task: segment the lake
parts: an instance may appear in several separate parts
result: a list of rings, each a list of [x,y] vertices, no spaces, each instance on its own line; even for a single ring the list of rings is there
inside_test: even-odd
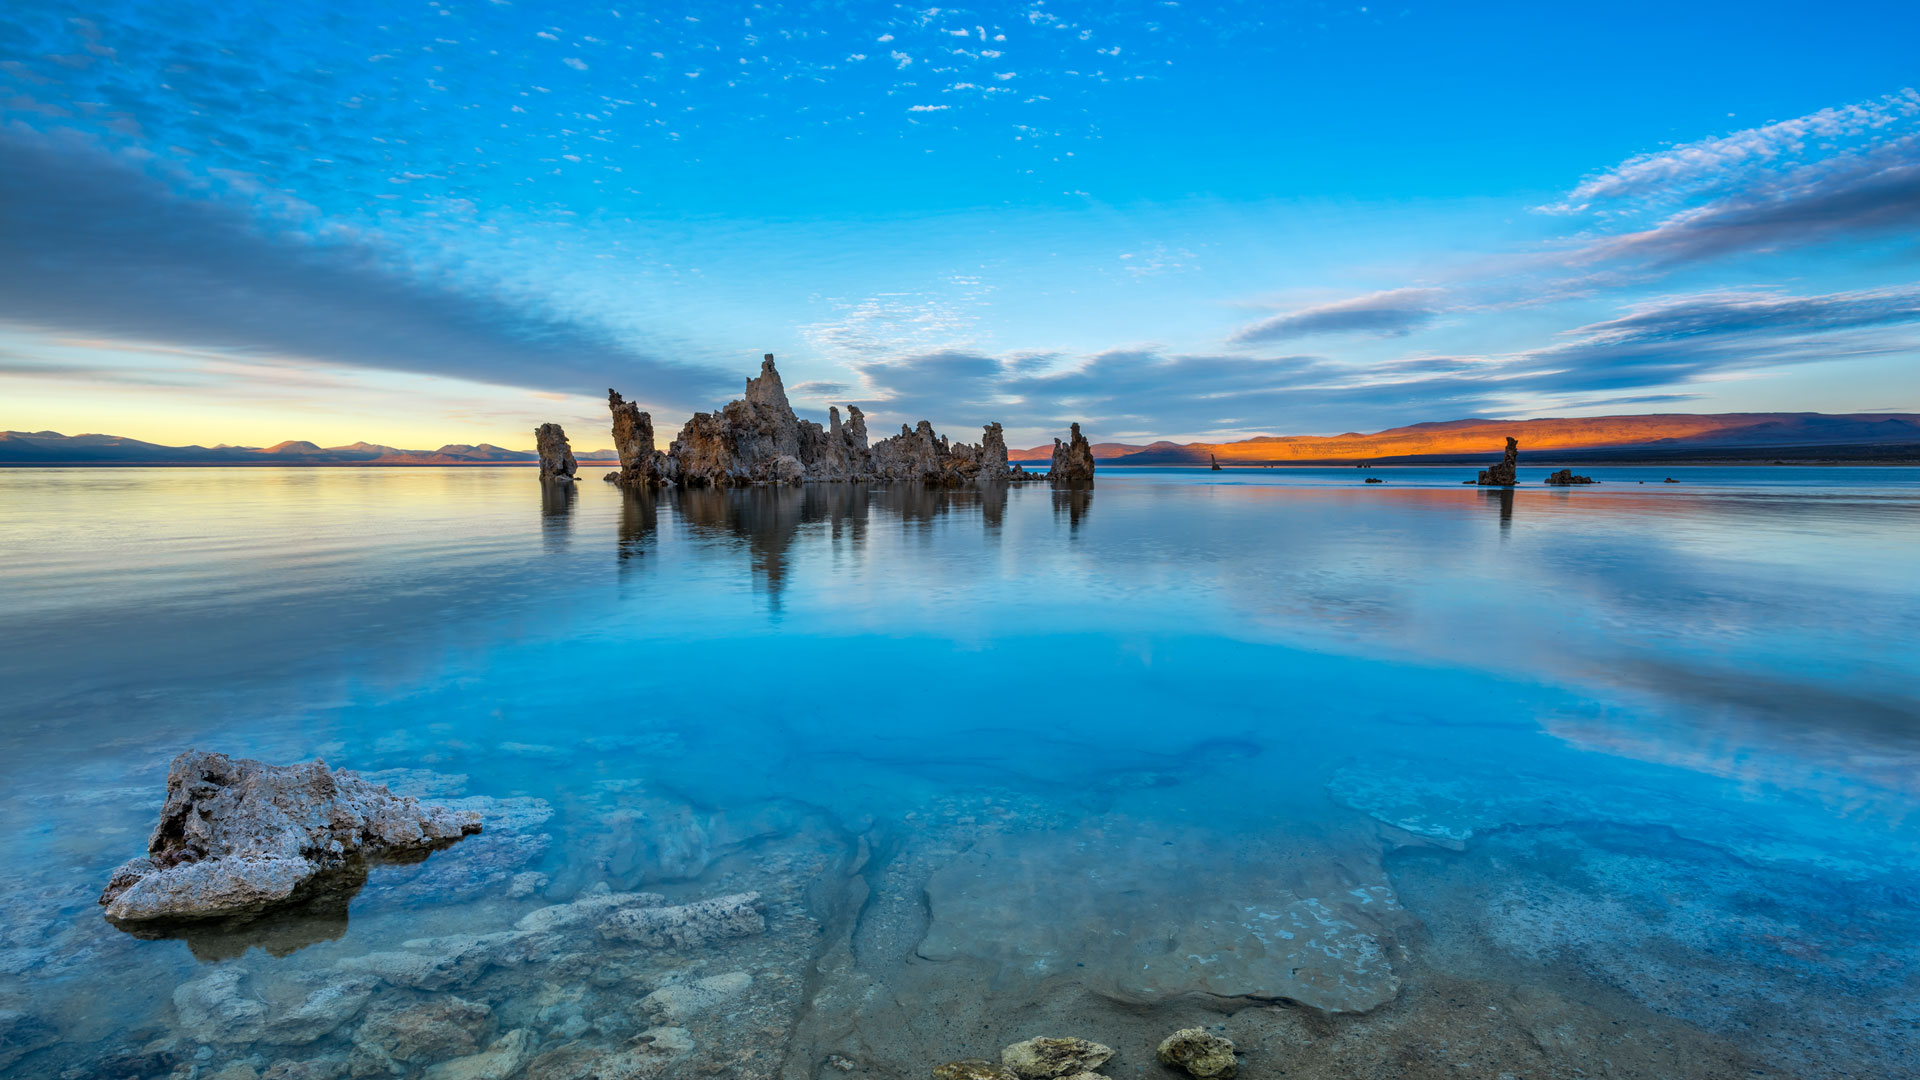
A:
[[[1153,1048],[1176,1028],[1205,1027],[1234,1040],[1243,1077],[1890,1077],[1920,1070],[1920,469],[1592,467],[1597,486],[1552,490],[1525,467],[1517,491],[1461,486],[1472,468],[1102,470],[1092,492],[839,485],[626,495],[596,479],[554,490],[523,468],[0,470],[0,791],[0,1073],[9,1076],[255,1078],[913,1077],[1035,1035],[1082,1036],[1115,1049],[1106,1076],[1165,1076]],[[253,920],[134,934],[105,921],[96,900],[114,866],[146,850],[173,756],[192,747],[282,764],[321,758],[411,795],[481,813],[485,830],[424,859],[374,864],[346,896]],[[595,911],[749,896],[749,931],[662,946],[610,937]]]

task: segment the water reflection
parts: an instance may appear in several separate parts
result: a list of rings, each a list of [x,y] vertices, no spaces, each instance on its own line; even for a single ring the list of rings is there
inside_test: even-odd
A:
[[[636,560],[655,548],[659,526],[658,495],[653,487],[620,489],[621,507],[617,537],[617,557],[624,564],[629,560]]]
[[[1482,497],[1497,504],[1501,530],[1503,535],[1511,530],[1516,492],[1513,487],[1499,487],[1482,490]]]
[[[1073,488],[1069,489],[1053,489],[1052,500],[1055,518],[1060,517],[1064,513],[1068,520],[1070,531],[1077,531],[1090,510],[1093,493],[1092,488]]]
[[[356,861],[331,874],[304,900],[257,914],[208,919],[128,923],[108,922],[131,937],[146,941],[183,940],[194,958],[205,964],[238,958],[256,947],[273,957],[285,957],[310,946],[341,939],[348,930],[351,903],[369,879],[367,864]]]
[[[539,483],[541,490],[541,508],[543,548],[551,556],[558,557],[566,551],[574,521],[574,509],[579,497],[577,483],[543,479]]]

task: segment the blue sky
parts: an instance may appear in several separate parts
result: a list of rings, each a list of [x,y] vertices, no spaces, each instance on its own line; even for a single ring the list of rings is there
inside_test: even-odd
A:
[[[533,423],[557,418],[597,447],[608,385],[646,402],[666,428],[735,394],[762,352],[774,352],[803,413],[856,401],[883,427],[926,417],[958,434],[997,419],[1023,444],[1080,420],[1097,439],[1340,432],[1437,419],[1619,412],[1920,409],[1920,9],[1910,5],[1657,5],[1005,4],[960,8],[811,3],[574,6],[490,0],[393,4],[41,5],[28,0],[0,11],[0,427],[104,431],[175,442],[529,442]]]

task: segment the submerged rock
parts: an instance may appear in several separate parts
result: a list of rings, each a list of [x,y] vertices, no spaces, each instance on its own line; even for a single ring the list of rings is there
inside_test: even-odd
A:
[[[1476,483],[1483,486],[1511,486],[1516,484],[1518,443],[1516,438],[1508,437],[1502,462],[1479,472]]]
[[[1009,1045],[1002,1050],[1001,1061],[1004,1066],[1025,1080],[1054,1080],[1091,1072],[1097,1069],[1113,1056],[1114,1051],[1109,1047],[1078,1037],[1055,1038],[1038,1037]]]
[[[480,1053],[443,1061],[426,1070],[426,1080],[503,1080],[519,1071],[531,1056],[534,1048],[532,1032],[523,1028],[509,1032]]]
[[[667,1023],[678,1023],[690,1019],[742,994],[752,985],[752,977],[745,972],[737,971],[662,987],[641,1000],[639,1008],[655,1019]]]
[[[405,1063],[438,1061],[478,1053],[481,1037],[491,1019],[492,1011],[487,1005],[449,996],[410,1008],[397,1009],[370,1016],[354,1034],[353,1072],[357,1075],[397,1074],[406,1072]]]
[[[760,894],[750,892],[668,907],[625,907],[612,913],[598,924],[600,936],[655,948],[694,948],[714,941],[757,935],[765,930],[765,921],[757,907]]]
[[[1562,469],[1546,478],[1545,483],[1557,486],[1565,486],[1598,483],[1589,476],[1574,475],[1570,469]]]
[[[541,479],[571,482],[579,468],[562,427],[554,423],[544,423],[535,429],[536,446],[539,456],[539,474]]]
[[[1095,466],[1089,442],[1082,434],[1079,423],[1072,423],[1069,440],[1064,442],[1056,438],[1049,475],[1050,484],[1055,487],[1081,488],[1093,486]]]
[[[117,868],[99,899],[110,919],[121,922],[202,918],[255,913],[300,897],[323,876],[370,857],[427,851],[481,830],[479,816],[427,805],[366,782],[348,770],[331,770],[321,761],[282,767],[195,750],[176,756],[169,771],[166,799],[146,855]]]
[[[1237,1065],[1233,1042],[1201,1028],[1187,1028],[1176,1032],[1161,1042],[1156,1052],[1160,1064],[1183,1069],[1200,1080],[1228,1080],[1236,1075]]]

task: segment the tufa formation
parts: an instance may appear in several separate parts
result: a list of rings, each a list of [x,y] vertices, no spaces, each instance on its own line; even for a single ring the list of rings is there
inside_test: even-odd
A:
[[[554,423],[544,423],[535,429],[536,446],[539,457],[539,475],[542,480],[552,480],[571,484],[579,467],[571,451],[569,442],[561,426]]]
[[[927,420],[870,445],[863,412],[849,404],[844,424],[838,407],[830,409],[827,426],[799,418],[791,406],[771,353],[765,355],[759,376],[746,380],[743,397],[714,412],[694,413],[665,453],[654,449],[651,417],[610,388],[613,436],[622,467],[605,478],[625,488],[674,484],[693,487],[718,487],[768,483],[908,481],[949,488],[972,483],[1022,482],[1040,479],[1019,466],[1010,466],[1002,425],[986,424],[979,444],[956,443],[936,434]],[[1091,452],[1076,423],[1073,428],[1074,470],[1090,486],[1093,467]]]
[[[282,767],[191,750],[177,756],[170,765],[166,797],[146,854],[117,868],[99,899],[109,919],[123,923],[250,914],[310,895],[331,875],[373,857],[427,852],[482,830],[477,814],[421,805],[415,798],[396,796],[346,770],[331,770],[321,761]]]
[[[1484,486],[1512,486],[1516,484],[1518,441],[1512,437],[1507,437],[1504,456],[1501,463],[1479,472],[1477,484]]]
[[[1090,444],[1082,434],[1078,422],[1071,425],[1069,441],[1055,440],[1049,479],[1053,487],[1092,488],[1095,468]]]

